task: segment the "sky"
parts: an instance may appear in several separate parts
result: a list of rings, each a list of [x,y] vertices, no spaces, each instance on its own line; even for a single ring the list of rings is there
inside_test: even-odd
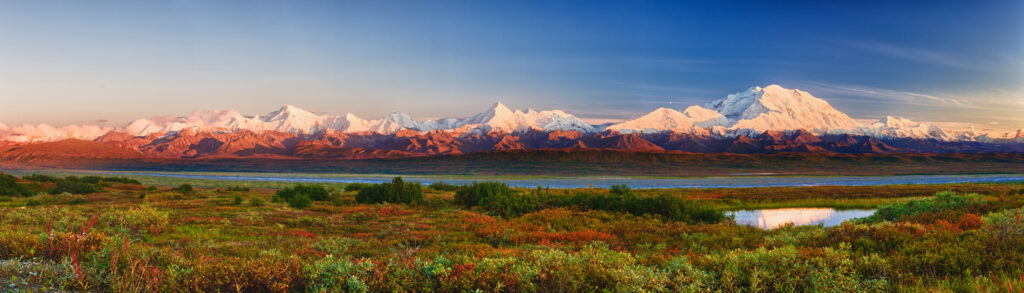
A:
[[[420,118],[472,115],[499,100],[514,108],[561,109],[592,121],[626,119],[663,106],[677,108],[707,103],[754,86],[774,84],[807,90],[855,118],[876,119],[892,114],[922,121],[968,122],[1009,129],[1024,128],[1024,1],[658,1],[46,1],[0,1],[0,122],[10,125],[26,123],[122,125],[136,118],[186,114],[196,109],[235,109],[247,114],[267,113],[287,104],[324,113],[352,113],[371,119],[398,110]]]

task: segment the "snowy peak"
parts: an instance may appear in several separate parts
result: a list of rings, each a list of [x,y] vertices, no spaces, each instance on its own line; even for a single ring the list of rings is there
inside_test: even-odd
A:
[[[667,132],[684,133],[696,136],[756,136],[769,131],[780,132],[806,130],[813,134],[838,133],[879,137],[933,139],[948,141],[1011,141],[1024,142],[1024,130],[1014,132],[1002,132],[995,136],[966,127],[944,129],[951,122],[921,123],[898,117],[890,116],[861,125],[823,100],[801,90],[784,88],[775,84],[762,87],[756,86],[708,104],[704,107],[694,105],[681,110],[662,107],[628,121],[605,124],[595,127],[562,110],[516,110],[498,101],[476,115],[428,120],[417,120],[405,113],[395,112],[370,121],[351,113],[341,115],[321,114],[288,104],[263,115],[246,116],[234,110],[197,110],[183,116],[170,116],[139,119],[119,128],[90,125],[73,125],[56,127],[45,124],[19,126],[0,124],[0,141],[25,142],[48,141],[72,138],[95,139],[111,131],[134,137],[171,135],[180,131],[190,131],[221,134],[229,132],[248,131],[259,134],[272,131],[305,135],[326,131],[346,133],[364,133],[391,135],[415,133],[441,132],[455,136],[469,134],[572,131],[587,134],[598,133],[598,128],[611,130],[626,134]]]
[[[705,108],[697,105],[694,105],[687,108],[683,112],[683,114],[693,120],[696,126],[705,128],[727,124],[728,120],[725,116],[717,111]]]
[[[683,113],[669,108],[660,107],[640,117],[620,123],[609,126],[605,129],[617,131],[621,133],[653,133],[666,131],[679,132],[689,132],[693,128],[694,122],[692,119]]]
[[[513,110],[498,101],[486,111],[468,118],[458,123],[458,127],[468,127],[474,130],[482,132],[496,131],[503,132],[522,132],[531,130],[550,131],[560,130],[567,131],[579,131],[588,133],[596,132],[592,126],[561,110],[555,110],[537,111],[530,109],[526,111],[518,110]]]
[[[729,121],[731,129],[748,130],[759,132],[771,130],[790,130],[805,129],[817,132],[850,131],[856,129],[859,125],[846,114],[835,109],[827,102],[804,91],[787,89],[774,84],[764,87],[753,87],[743,92],[729,95],[723,99],[710,103],[709,107],[725,116]]]
[[[886,116],[878,121],[860,129],[861,133],[874,137],[893,138],[937,139],[938,140],[953,140],[954,136],[935,125],[930,123],[920,123],[902,117]]]
[[[290,105],[285,104],[279,109],[275,111],[271,112],[264,116],[263,120],[267,122],[286,120],[293,119],[318,119],[319,116],[309,111]]]
[[[623,133],[652,133],[668,131],[680,133],[702,133],[707,132],[701,129],[723,124],[727,122],[726,118],[716,111],[698,106],[692,106],[681,112],[669,108],[661,107],[649,113],[635,119],[616,124],[610,125],[606,129],[613,130]]]

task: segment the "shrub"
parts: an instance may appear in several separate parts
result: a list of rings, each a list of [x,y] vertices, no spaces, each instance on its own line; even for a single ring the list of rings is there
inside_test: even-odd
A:
[[[679,197],[663,194],[655,196],[637,196],[626,185],[616,185],[606,194],[599,194],[582,192],[571,195],[551,194],[543,193],[540,188],[534,194],[525,194],[512,190],[507,184],[499,182],[475,182],[458,190],[455,195],[455,202],[466,207],[478,206],[489,212],[507,217],[520,215],[546,208],[559,207],[609,211],[641,215],[648,214],[661,216],[668,220],[692,223],[715,223],[725,219],[724,213],[704,205]]]
[[[849,292],[882,291],[888,283],[883,276],[862,275],[854,265],[854,257],[849,250],[849,246],[844,244],[838,248],[808,249],[789,246],[770,249],[762,248],[754,250],[735,250],[709,255],[697,262],[698,267],[713,273],[715,277],[702,280],[713,287],[728,292],[746,291],[755,292],[761,291],[780,292]],[[876,267],[887,266],[882,259],[860,259],[861,266]]]
[[[361,183],[349,183],[344,186],[344,191],[358,191],[367,186],[369,186],[373,184]]]
[[[181,193],[186,194],[190,194],[194,192],[194,187],[190,184],[186,183],[178,186],[175,190]]]
[[[511,217],[538,210],[541,205],[538,197],[531,196],[522,194],[511,189],[507,184],[500,182],[474,182],[471,184],[463,187],[456,191],[455,198],[456,203],[468,207],[478,206],[489,212],[505,217]]]
[[[861,222],[868,223],[883,221],[893,221],[919,215],[932,213],[951,212],[955,213],[968,212],[981,206],[986,204],[980,195],[972,193],[970,194],[959,195],[951,191],[937,192],[934,197],[929,199],[911,200],[905,203],[897,203],[886,205],[881,207],[871,216],[860,219]]]
[[[294,186],[281,189],[277,191],[273,197],[274,202],[291,202],[291,200],[299,195],[305,195],[309,200],[316,201],[326,201],[330,199],[330,193],[324,186],[318,185],[309,185],[299,184]]]
[[[250,188],[248,187],[236,186],[231,186],[226,188],[226,191],[231,192],[246,192],[250,191]]]
[[[363,280],[368,278],[372,272],[372,262],[366,260],[357,262],[344,258],[335,258],[332,254],[328,256],[308,265],[304,268],[304,272],[310,283],[307,292],[369,292],[370,288]]]
[[[105,215],[106,221],[112,225],[137,233],[143,233],[158,234],[162,232],[169,222],[169,216],[167,212],[160,211],[148,206],[142,206],[140,207],[114,211]]]
[[[97,182],[93,182],[95,183],[102,182],[112,182],[126,184],[139,185],[142,183],[137,180],[124,177],[103,177],[91,176],[96,178]]]
[[[67,203],[65,204],[72,205],[76,205],[83,204],[87,203],[87,200],[84,198],[80,196],[76,196],[67,201]]]
[[[303,280],[301,263],[299,259],[276,256],[245,257],[229,256],[205,255],[177,261],[167,273],[168,279],[163,290],[158,290],[165,292],[302,292]]]
[[[242,199],[244,198],[240,195],[237,194],[233,196],[233,199],[232,204],[235,205],[240,205],[242,204],[244,199]]]
[[[454,196],[455,202],[465,207],[483,206],[483,203],[492,201],[498,197],[509,197],[513,195],[513,191],[504,182],[473,182],[472,184],[464,186],[457,191]]]
[[[288,205],[293,208],[298,209],[303,209],[310,206],[312,203],[312,201],[308,195],[304,193],[300,193],[295,195],[287,200]]]
[[[373,184],[363,187],[355,197],[356,202],[363,203],[413,203],[422,201],[422,185],[419,183],[407,183],[403,181],[401,177],[394,177],[390,183]]]
[[[428,187],[433,190],[440,191],[454,191],[458,189],[460,187],[457,185],[451,184],[444,182],[442,182],[438,181],[440,182],[435,182],[429,185]]]
[[[97,192],[102,191],[102,187],[96,183],[92,183],[84,182],[77,180],[59,180],[57,183],[55,188],[50,191],[51,194],[57,194],[66,192],[73,194],[89,194]]]
[[[582,207],[588,209],[628,213],[635,215],[642,215],[646,214],[659,215],[669,220],[691,223],[714,223],[722,221],[726,217],[722,212],[683,198],[666,194],[661,194],[654,196],[638,196],[629,191],[628,187],[620,187],[607,194],[578,193],[567,202],[563,201],[559,204]]]
[[[52,176],[40,174],[30,174],[32,175],[24,176],[23,179],[34,181],[36,182],[49,183],[54,183],[62,179]]]
[[[618,195],[625,195],[630,194],[633,192],[632,191],[627,185],[623,184],[618,184],[616,185],[612,185],[609,191],[611,194]]]
[[[17,182],[17,178],[13,176],[1,173],[0,174],[0,195],[15,196],[30,196],[34,194],[24,186],[18,183]]]
[[[256,207],[263,206],[265,203],[264,199],[259,197],[251,197],[249,203],[250,201],[250,206],[252,206]]]

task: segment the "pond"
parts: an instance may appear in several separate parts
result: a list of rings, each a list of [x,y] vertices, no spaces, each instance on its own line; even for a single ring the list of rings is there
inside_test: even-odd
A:
[[[726,214],[734,217],[736,223],[764,229],[774,229],[792,222],[794,226],[815,225],[821,224],[825,227],[836,226],[847,220],[871,216],[876,210],[836,210],[832,208],[782,208],[779,209],[743,210],[726,212]]]

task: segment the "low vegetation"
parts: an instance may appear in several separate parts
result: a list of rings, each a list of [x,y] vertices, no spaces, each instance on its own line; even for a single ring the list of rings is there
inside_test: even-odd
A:
[[[882,221],[892,221],[911,218],[920,218],[928,216],[952,214],[958,216],[967,213],[983,213],[989,210],[987,201],[983,200],[981,195],[974,193],[960,195],[950,191],[937,192],[936,197],[924,199],[916,199],[901,203],[894,203],[880,207],[872,216],[860,220],[866,223]]]
[[[420,203],[423,199],[423,188],[421,184],[417,182],[412,183],[403,181],[401,177],[396,177],[389,183],[372,184],[364,186],[359,190],[355,197],[355,201],[359,203]]]
[[[598,210],[625,213],[639,216],[648,215],[660,216],[667,220],[694,223],[714,223],[722,221],[725,217],[723,212],[688,199],[663,193],[654,195],[640,196],[624,185],[615,185],[607,192],[552,193],[548,190],[540,187],[532,191],[517,191],[500,182],[475,182],[457,190],[454,197],[457,203],[467,208],[478,207],[490,213],[505,217],[511,217],[550,208],[573,208],[587,210]]]
[[[0,173],[0,195],[5,196],[30,196],[35,193],[31,191],[23,185],[18,183],[16,177],[6,174]]]
[[[0,214],[0,282],[3,291],[26,292],[74,291],[81,292],[474,292],[826,292],[955,291],[1018,292],[1024,289],[1024,194],[1024,184],[937,185],[933,186],[767,188],[735,190],[632,190],[628,188],[562,190],[512,188],[501,182],[479,182],[453,188],[435,188],[397,179],[384,184],[366,184],[347,192],[339,185],[294,185],[278,189],[252,188],[248,190],[199,187],[186,190],[175,185],[152,187],[98,180],[100,191],[79,195],[47,193],[59,182],[1,177],[0,186],[13,190],[27,190],[33,194],[2,195]],[[765,230],[739,225],[721,215],[722,208],[760,204],[822,203],[826,200],[867,202],[881,207],[877,216],[832,227],[806,226]]]

